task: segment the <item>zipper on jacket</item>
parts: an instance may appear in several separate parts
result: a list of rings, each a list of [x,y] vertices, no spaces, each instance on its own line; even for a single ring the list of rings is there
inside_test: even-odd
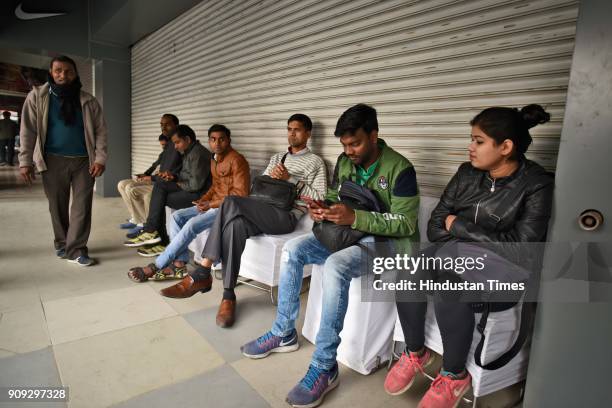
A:
[[[492,183],[490,190],[490,191],[492,194],[495,190],[495,185],[496,179],[493,179],[488,176],[487,177]]]
[[[482,199],[478,201],[475,213],[474,221],[475,225],[477,222],[477,218],[479,210],[479,206],[482,200]],[[490,191],[492,194],[495,190],[495,181],[497,180],[490,178],[488,175],[487,177],[490,181],[491,179],[492,184],[491,185]]]

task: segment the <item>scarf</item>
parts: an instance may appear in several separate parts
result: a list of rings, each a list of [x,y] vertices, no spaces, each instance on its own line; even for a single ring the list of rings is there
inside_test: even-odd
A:
[[[48,82],[50,85],[50,92],[60,99],[60,117],[67,126],[74,124],[76,120],[77,112],[81,110],[80,97],[80,90],[82,85],[78,76],[76,77],[74,81],[69,84],[63,85],[56,84],[50,74],[48,72]]]

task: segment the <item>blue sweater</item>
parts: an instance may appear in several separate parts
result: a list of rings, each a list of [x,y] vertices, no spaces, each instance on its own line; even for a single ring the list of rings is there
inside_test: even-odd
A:
[[[63,156],[80,157],[88,157],[85,141],[84,126],[82,111],[78,109],[75,122],[69,126],[64,123],[60,116],[61,110],[59,98],[50,92],[47,131],[45,146],[45,152]]]

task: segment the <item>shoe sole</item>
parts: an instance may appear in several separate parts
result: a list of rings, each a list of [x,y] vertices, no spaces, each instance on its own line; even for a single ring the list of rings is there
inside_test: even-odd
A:
[[[138,254],[139,255],[143,257],[156,257],[160,255],[161,255],[162,252],[158,253],[153,253],[153,254],[137,252]]]
[[[468,385],[463,392],[459,395],[457,400],[455,404],[454,404],[452,408],[457,408],[463,399],[464,395],[471,389],[471,385]]]
[[[251,355],[244,352],[241,353],[246,357],[253,359],[260,359],[264,358],[268,356],[272,353],[284,353],[291,352],[295,351],[299,349],[299,343],[297,342],[294,344],[275,348],[264,353],[255,355]]]
[[[131,247],[139,247],[147,245],[154,244],[161,242],[161,238],[155,238],[145,241],[144,241],[137,243],[124,243],[124,246]]]
[[[457,408],[460,404],[462,402],[463,398],[468,391],[472,388],[471,385],[472,384],[468,384],[464,390],[458,396],[456,401],[452,406],[451,408]],[[422,406],[420,401],[417,407],[417,408],[421,408]]]
[[[76,260],[72,260],[68,259],[67,262],[75,264],[82,267],[87,267],[92,265],[93,263],[93,261],[87,264],[82,264],[80,263]]]
[[[292,403],[287,400],[288,403],[295,408],[313,408],[318,406],[322,404],[325,396],[339,385],[339,377],[337,377],[337,379],[332,383],[329,386],[317,400],[309,404],[301,405],[297,405]]]
[[[395,396],[400,395],[404,393],[409,389],[410,389],[419,373],[415,373],[415,374],[412,379],[405,387],[398,391],[393,393],[388,391],[385,387],[385,392],[391,396]],[[435,358],[433,354],[431,352],[430,357],[423,367],[423,369],[424,369],[431,365],[433,362]]]

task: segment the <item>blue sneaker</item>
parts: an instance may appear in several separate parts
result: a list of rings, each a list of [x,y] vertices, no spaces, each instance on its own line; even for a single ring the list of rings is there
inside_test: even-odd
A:
[[[292,406],[298,408],[308,408],[315,407],[321,404],[326,394],[335,388],[339,385],[338,376],[338,366],[337,362],[332,369],[328,371],[320,370],[311,364],[305,376],[288,394],[286,400]]]
[[[80,266],[84,267],[89,266],[93,264],[93,260],[87,256],[86,255],[82,255],[74,259],[68,259],[69,264],[70,263],[74,263]]]
[[[297,340],[297,331],[294,329],[290,335],[283,337],[273,335],[271,331],[269,331],[262,336],[242,346],[241,349],[243,355],[249,358],[256,359],[266,358],[270,353],[277,352],[291,352],[296,350],[299,348],[299,344]]]
[[[126,238],[131,239],[135,238],[139,235],[144,231],[144,227],[138,226],[133,227],[135,228],[130,229],[126,235]]]
[[[138,226],[134,223],[128,220],[128,221],[119,225],[120,229],[132,229]]]
[[[65,248],[58,248],[60,249],[56,249],[56,256],[61,259],[65,258],[66,253]]]

